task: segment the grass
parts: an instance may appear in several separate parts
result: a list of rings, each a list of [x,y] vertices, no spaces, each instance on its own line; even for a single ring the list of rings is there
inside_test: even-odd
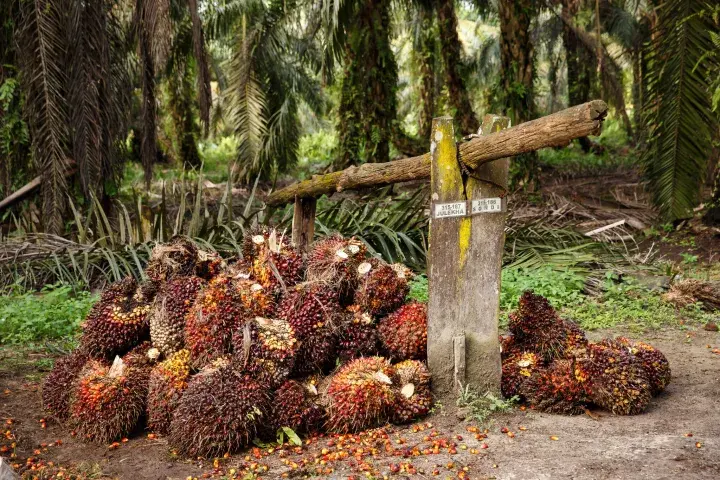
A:
[[[79,330],[80,325],[99,296],[86,291],[78,291],[67,285],[59,286],[51,285],[46,287],[40,292],[22,292],[0,298],[0,344],[20,344],[51,339],[60,339],[74,336]]]
[[[504,399],[497,397],[491,393],[480,394],[476,389],[469,385],[462,389],[456,402],[457,406],[468,411],[468,418],[472,419],[480,424],[486,424],[493,414],[508,412],[516,405],[519,399],[517,396],[509,399]]]

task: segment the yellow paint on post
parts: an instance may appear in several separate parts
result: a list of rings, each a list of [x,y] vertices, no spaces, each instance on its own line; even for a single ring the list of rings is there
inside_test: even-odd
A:
[[[467,257],[467,253],[470,247],[471,236],[472,230],[472,223],[471,218],[467,217],[462,218],[459,230],[459,263],[461,272],[466,262]]]
[[[437,154],[437,161],[438,167],[450,172],[458,168],[457,157],[457,151],[454,139],[454,134],[452,122],[443,122],[438,124],[434,136],[434,141],[436,142]],[[452,196],[463,190],[463,186],[454,184],[454,182],[443,181],[439,186],[444,197]],[[450,139],[453,141],[443,141],[443,139]],[[447,176],[452,179],[452,174]]]

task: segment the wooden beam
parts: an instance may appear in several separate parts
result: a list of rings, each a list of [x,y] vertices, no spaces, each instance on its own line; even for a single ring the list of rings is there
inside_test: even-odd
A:
[[[557,147],[569,144],[573,139],[600,133],[602,123],[607,113],[607,106],[603,101],[595,100],[498,132],[481,136],[459,145],[459,159],[469,168],[474,169],[485,163],[548,147]],[[265,202],[269,206],[278,206],[293,202],[296,197],[309,198],[346,190],[381,186],[401,182],[430,178],[430,153],[419,156],[385,163],[370,163],[340,171],[314,177],[279,190],[269,195]]]
[[[314,238],[314,228],[317,200],[314,198],[301,198],[299,197],[295,199],[292,230],[292,242],[299,251],[303,253],[307,252]]]
[[[5,198],[0,203],[0,212],[6,208],[9,207],[22,200],[33,193],[40,188],[42,180],[42,176],[37,176],[28,183]],[[67,164],[67,170],[64,172],[66,177],[72,176],[76,173],[75,162],[72,161]]]

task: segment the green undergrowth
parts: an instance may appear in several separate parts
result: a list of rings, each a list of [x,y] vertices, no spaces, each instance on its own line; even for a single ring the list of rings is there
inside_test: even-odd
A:
[[[45,340],[66,338],[75,335],[79,330],[80,325],[99,296],[86,291],[78,291],[67,285],[49,285],[39,292],[21,292],[0,297],[0,344],[18,344]]]

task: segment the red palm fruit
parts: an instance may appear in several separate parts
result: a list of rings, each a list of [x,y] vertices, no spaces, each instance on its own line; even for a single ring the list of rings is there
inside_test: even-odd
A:
[[[544,366],[544,363],[540,357],[533,352],[521,351],[514,348],[507,351],[503,350],[502,359],[502,367],[501,392],[504,397],[509,398],[522,395],[523,391],[522,387],[535,371]]]
[[[230,353],[233,333],[245,322],[251,318],[243,304],[232,279],[226,275],[219,275],[209,282],[208,286],[198,295],[194,304],[186,316],[185,329],[185,346],[191,353],[191,363],[193,367],[200,368],[214,359]]]
[[[328,326],[324,326],[315,330],[304,338],[300,343],[296,354],[291,377],[298,377],[326,371],[331,367],[336,356],[337,346],[338,341],[335,332]]]
[[[669,363],[666,357],[658,350],[645,342],[633,341],[625,337],[616,337],[618,338],[602,340],[601,344],[613,347],[617,349],[623,349],[636,358],[641,362],[650,383],[651,391],[652,395],[654,396],[662,392],[669,383],[671,379],[671,371]]]
[[[192,377],[174,412],[170,430],[169,444],[181,454],[192,456],[218,456],[239,450],[250,442],[256,436],[259,429],[270,422],[269,414],[271,410],[269,391],[259,383],[233,366],[229,365],[216,369],[211,369]]]
[[[267,385],[271,388],[276,388],[284,382],[290,374],[294,364],[299,343],[291,326],[283,320],[273,320],[261,317],[257,317],[247,323],[233,335],[233,347],[236,363],[244,367],[245,371],[262,384]]]
[[[574,377],[574,360],[557,360],[548,366],[536,368],[519,388],[521,394],[534,409],[544,412],[562,414],[579,414],[585,412],[585,407],[590,401],[587,395],[583,384]]]
[[[246,233],[243,242],[243,252],[244,260],[248,262],[251,276],[268,291],[275,293],[294,285],[302,280],[304,272],[304,261],[300,252],[292,246],[290,237],[282,232],[266,226],[259,226]]]
[[[70,403],[73,386],[76,382],[83,368],[89,360],[89,356],[81,350],[76,350],[70,354],[56,361],[52,370],[44,380],[42,391],[42,401],[44,409],[52,416],[59,420],[66,420],[70,414]]]
[[[337,291],[341,297],[347,296],[356,288],[358,281],[358,266],[366,260],[367,248],[363,242],[355,238],[346,239],[337,233],[331,236],[314,243],[308,256],[306,277],[308,281],[324,283]]]
[[[327,393],[329,402],[328,417],[328,427],[330,431],[341,433],[355,432],[380,426],[387,421],[397,400],[399,381],[396,371],[389,361],[381,357],[368,357],[357,359],[343,366],[332,377]]]
[[[233,283],[235,289],[239,297],[242,307],[246,310],[248,318],[261,317],[271,318],[275,316],[276,310],[276,303],[272,292],[268,290],[254,280],[242,278],[234,278]]]
[[[337,293],[322,283],[306,282],[297,285],[286,292],[279,305],[277,313],[278,317],[288,322],[293,328],[299,340],[303,340],[315,331],[321,329],[334,328],[342,311],[338,299]]]
[[[177,276],[193,276],[198,260],[198,250],[194,243],[185,237],[175,236],[169,243],[156,245],[152,251],[145,272],[152,282],[161,284]]]
[[[71,408],[71,420],[81,438],[100,443],[106,443],[128,435],[136,426],[144,411],[147,394],[149,370],[146,366],[140,366],[142,355],[124,360],[117,357],[110,367],[101,362],[94,360],[87,363],[82,372],[72,395]]]
[[[319,432],[325,420],[325,411],[314,401],[318,395],[318,390],[313,380],[307,379],[305,381],[287,380],[275,392],[272,408],[272,418],[276,430],[283,427],[288,427],[299,434],[309,434]]]
[[[162,285],[149,314],[150,336],[153,345],[161,351],[164,355],[168,356],[184,347],[184,333],[186,316],[192,307],[200,290],[206,286],[207,282],[197,277],[176,277]]]
[[[347,309],[337,330],[338,346],[338,350],[337,355],[343,363],[358,357],[379,355],[379,342],[376,328],[374,324],[373,319],[370,315],[361,311],[358,306],[354,305]]]
[[[582,348],[588,343],[581,329],[572,322],[560,318],[555,310],[545,298],[526,290],[520,298],[518,309],[510,315],[509,328],[514,338],[513,342],[522,350],[535,352],[548,362],[553,360],[571,357],[573,349]]]
[[[398,360],[405,360],[410,359],[425,360],[427,352],[427,304],[412,301],[381,320],[378,327],[378,335],[385,349],[392,358]]]
[[[394,367],[398,375],[400,392],[396,396],[396,402],[392,409],[391,419],[393,423],[401,424],[410,422],[418,418],[428,414],[432,405],[432,395],[430,387],[431,375],[424,363],[416,360],[407,360],[394,365]]]
[[[412,274],[410,270],[400,264],[390,265],[378,259],[371,259],[360,264],[357,269],[358,285],[355,293],[354,302],[364,311],[373,316],[387,315],[402,306],[409,291],[408,281]]]
[[[83,333],[80,346],[95,358],[109,359],[116,355],[123,354],[149,337],[149,321],[148,316],[153,298],[149,298],[148,293],[153,290],[139,287],[133,277],[129,277],[108,287],[102,294],[100,299],[92,308],[83,325]]]
[[[590,343],[584,352],[578,352],[575,364],[575,378],[584,385],[587,393],[593,403],[614,413],[621,415],[638,414],[646,409],[651,399],[651,387],[647,376],[640,360],[634,357],[623,349],[617,349],[610,346]]]
[[[169,433],[172,415],[177,406],[182,395],[187,387],[190,376],[190,351],[182,349],[176,352],[167,359],[154,367],[150,372],[147,405],[147,420],[148,428],[154,432],[165,434]]]

